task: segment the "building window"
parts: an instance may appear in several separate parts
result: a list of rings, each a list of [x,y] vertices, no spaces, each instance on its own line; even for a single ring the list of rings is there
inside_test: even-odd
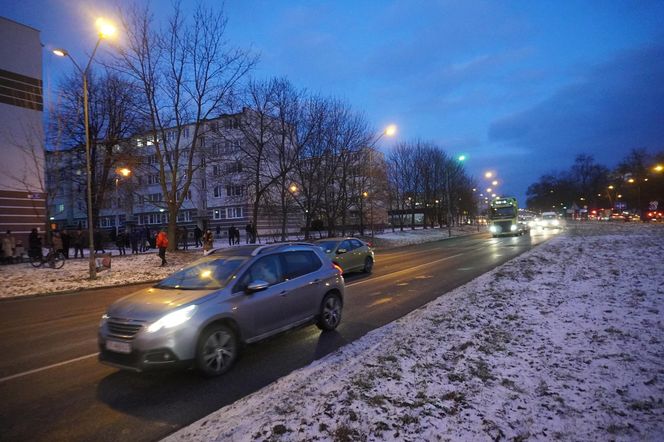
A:
[[[182,133],[183,133],[183,137],[185,138],[189,138],[189,127],[184,127]]]
[[[213,216],[211,217],[215,220],[225,219],[224,218],[225,213],[223,210],[219,209],[214,209],[212,212]]]
[[[192,216],[191,211],[179,211],[178,214],[177,218],[177,222],[191,222],[192,218]]]
[[[228,163],[226,166],[226,172],[229,173],[238,173],[242,172],[242,163],[239,161],[234,161],[236,162]]]
[[[242,196],[243,194],[243,186],[229,185],[227,186],[226,187],[226,195],[229,196]]]
[[[220,186],[215,186],[213,190],[213,194],[215,198],[220,198],[222,195],[222,187]]]
[[[243,216],[243,208],[241,207],[234,207],[230,208],[226,208],[226,218],[231,219],[242,218]]]
[[[213,176],[219,176],[220,174],[220,167],[218,165],[214,165],[213,168]]]
[[[61,213],[64,212],[64,204],[58,204],[56,209],[57,213]]]
[[[147,196],[147,200],[152,203],[160,202],[163,200],[162,195],[161,193],[155,193],[153,194],[148,194]]]

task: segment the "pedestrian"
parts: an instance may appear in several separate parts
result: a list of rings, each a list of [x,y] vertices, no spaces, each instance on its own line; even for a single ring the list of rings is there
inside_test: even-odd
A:
[[[131,250],[132,254],[138,254],[139,252],[139,243],[141,235],[139,230],[136,228],[132,228],[130,235]]]
[[[235,232],[236,228],[234,226],[230,226],[228,229],[228,241],[229,245],[233,245],[234,244],[235,236]]]
[[[151,234],[150,229],[146,226],[144,229],[144,237],[142,243],[143,241],[142,251],[146,251],[150,248],[151,244]]]
[[[256,225],[252,225],[252,244],[257,242],[257,229]]]
[[[234,230],[234,243],[236,244],[240,244],[240,230],[236,228]]]
[[[201,229],[197,225],[194,230],[195,247],[199,247],[202,245],[201,241],[202,233],[203,233]]]
[[[63,245],[62,239],[59,231],[55,229],[52,233],[52,245],[53,251],[57,253],[58,252],[62,253]]]
[[[2,239],[2,251],[4,255],[4,258],[7,264],[13,263],[14,259],[16,250],[16,243],[15,239],[10,230],[7,230],[5,234]]]
[[[36,228],[33,228],[29,236],[29,256],[35,258],[42,257],[43,254],[42,249],[42,242],[40,237]]]
[[[182,227],[181,236],[182,234],[181,238],[183,250],[188,250],[188,230],[186,226],[184,226]]]
[[[126,255],[125,247],[126,245],[126,239],[124,231],[119,231],[117,235],[116,236],[116,245],[118,249],[119,255]]]
[[[220,225],[217,225],[216,228],[216,237],[219,238],[220,238],[221,234],[221,229]]]
[[[168,246],[168,238],[164,228],[162,228],[159,232],[156,237],[156,246],[159,250],[158,254],[161,259],[161,267],[167,265],[166,256],[166,250]]]
[[[61,234],[62,241],[63,247],[63,252],[65,259],[69,259],[69,251],[71,244],[71,236],[68,230],[64,229]]]
[[[104,248],[103,246],[102,233],[100,230],[96,230],[93,235],[94,249],[95,254],[96,252],[101,250],[102,253],[106,253]]]
[[[83,232],[80,226],[74,234],[74,243],[75,255],[74,259],[78,257],[79,250],[80,251],[81,259],[82,257],[83,259],[84,255],[83,249],[85,245],[85,237]]]
[[[214,242],[214,238],[212,232],[208,229],[205,234],[204,234],[202,239],[203,243],[203,246],[204,254],[206,254],[213,248]]]
[[[246,232],[245,242],[246,244],[253,243],[252,237],[253,233],[253,227],[251,223],[251,222],[245,226],[245,234]]]

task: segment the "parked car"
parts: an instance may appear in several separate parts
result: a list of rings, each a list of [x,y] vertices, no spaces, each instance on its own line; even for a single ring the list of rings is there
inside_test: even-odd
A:
[[[240,346],[258,341],[291,328],[314,322],[321,330],[334,330],[341,321],[344,292],[344,281],[340,271],[318,247],[311,244],[284,244],[264,246],[245,246],[215,251],[207,257],[177,271],[152,287],[138,291],[113,303],[102,317],[98,332],[99,360],[103,363],[123,369],[142,371],[156,368],[182,366],[195,366],[204,374],[210,376],[221,375],[232,366],[237,357]]]
[[[344,273],[348,273],[354,271],[362,271],[366,273],[371,273],[375,262],[374,251],[369,244],[356,238],[349,237],[345,238],[329,238],[316,241],[316,243],[333,262],[341,267]]]

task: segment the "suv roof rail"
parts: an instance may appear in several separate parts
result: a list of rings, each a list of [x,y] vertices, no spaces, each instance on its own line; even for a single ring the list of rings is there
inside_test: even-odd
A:
[[[316,247],[314,244],[306,242],[286,242],[280,243],[269,244],[257,247],[252,253],[252,257],[268,251],[278,250],[294,246],[305,246]]]

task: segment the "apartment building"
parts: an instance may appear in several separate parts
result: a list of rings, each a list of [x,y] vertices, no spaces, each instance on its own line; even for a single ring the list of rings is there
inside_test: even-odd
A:
[[[0,168],[0,233],[9,230],[27,246],[27,236],[34,227],[43,233],[46,226],[46,195],[44,181],[43,132],[42,57],[39,31],[0,16],[0,153],[2,157],[2,164]]]
[[[189,169],[187,161],[193,140],[194,124],[166,130],[159,142],[173,153],[162,159],[169,165],[164,170],[168,187],[175,178],[178,200],[184,200],[177,216],[177,224],[188,228],[191,233],[196,225],[202,229],[210,229],[220,237],[225,238],[229,227],[234,226],[242,232],[252,218],[251,191],[246,171],[246,151],[252,148],[240,126],[242,120],[249,114],[246,109],[239,113],[224,115],[202,123],[192,163],[192,182],[185,194],[184,187]],[[99,215],[96,227],[108,232],[135,228],[155,230],[168,224],[167,204],[161,184],[161,167],[153,138],[148,135],[134,136],[113,148],[112,168],[105,183],[100,183],[104,188],[104,198],[99,201]],[[51,220],[62,228],[87,227],[84,147],[76,147],[71,149],[47,152],[48,181],[51,197]],[[257,228],[262,235],[276,233],[280,228],[279,214],[261,209]],[[287,218],[289,231],[299,231],[302,217],[295,211],[290,211]],[[103,155],[97,155],[96,170],[102,170],[105,159]]]

